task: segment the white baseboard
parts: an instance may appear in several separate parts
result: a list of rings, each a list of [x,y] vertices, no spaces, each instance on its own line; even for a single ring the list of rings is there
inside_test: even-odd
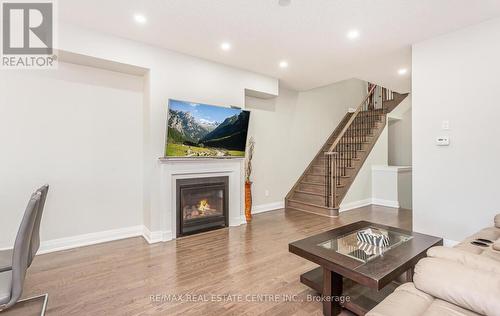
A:
[[[38,254],[42,254],[65,250],[79,247],[86,246],[133,237],[141,236],[150,244],[170,240],[172,239],[171,232],[155,231],[151,232],[148,228],[142,225],[127,227],[123,228],[74,236],[44,241],[41,244]]]
[[[237,217],[233,217],[229,218],[229,227],[234,227],[239,226],[246,223],[245,215],[243,214],[241,214]]]
[[[254,205],[252,207],[252,215],[261,213],[275,210],[284,208],[284,201],[279,201],[281,202],[267,203],[268,204]],[[246,224],[246,218],[244,214],[242,214],[241,217],[241,224]]]
[[[368,199],[360,200],[347,203],[341,203],[340,207],[339,212],[343,212],[349,210],[365,206],[372,204],[372,199],[370,198]]]
[[[145,240],[150,244],[159,243],[157,242],[167,241],[172,239],[172,233],[168,231],[167,232],[159,231],[155,231],[151,232],[146,226],[143,226],[143,230],[142,235]]]
[[[241,224],[246,224],[246,219],[245,215],[240,215],[240,218]]]
[[[256,205],[252,207],[252,214],[257,214],[261,213],[275,210],[284,208],[284,199],[283,201],[271,203]]]
[[[155,231],[151,232],[148,228],[142,225],[134,226],[117,229],[79,235],[57,239],[42,241],[38,254],[42,254],[65,250],[79,247],[86,246],[117,240],[133,237],[141,236],[150,244],[171,240],[173,237],[171,232]],[[340,210],[341,212],[373,204],[381,205],[391,207],[399,207],[398,201],[391,201],[376,199],[366,199],[349,203],[341,204]],[[265,204],[255,205],[252,209],[252,215],[284,208],[284,201]],[[445,245],[453,246],[459,242],[445,240]],[[245,223],[245,219],[243,215],[240,222]]]
[[[373,198],[372,200],[372,204],[389,207],[398,208],[400,207],[399,201],[395,201],[382,199]]]
[[[143,228],[142,224],[137,226],[128,227],[117,229],[104,231],[73,236],[64,238],[42,241],[38,253],[41,254],[70,249],[85,246],[97,244],[132,237],[143,236]]]
[[[398,201],[394,201],[381,199],[371,198],[347,203],[341,203],[339,212],[342,212],[369,205],[374,204],[372,205],[377,205],[395,208],[399,208],[400,206]]]

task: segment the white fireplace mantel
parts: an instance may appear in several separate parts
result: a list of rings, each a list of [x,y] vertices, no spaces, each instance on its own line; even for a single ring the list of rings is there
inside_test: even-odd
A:
[[[160,226],[163,232],[163,241],[171,240],[176,238],[177,232],[176,196],[175,192],[177,179],[197,178],[224,176],[228,176],[229,180],[228,206],[229,226],[238,226],[246,222],[243,215],[244,205],[244,188],[243,165],[244,159],[240,158],[229,159],[203,158],[195,159],[177,158],[160,158],[159,161],[161,167],[160,194],[160,206],[162,211],[160,218]]]

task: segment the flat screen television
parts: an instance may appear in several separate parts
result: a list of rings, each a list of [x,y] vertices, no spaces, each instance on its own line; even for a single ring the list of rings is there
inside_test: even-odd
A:
[[[170,99],[168,106],[167,138],[166,142],[165,151],[165,157],[213,157],[220,158],[245,157],[245,152],[250,112],[236,108],[231,108],[188,102]]]

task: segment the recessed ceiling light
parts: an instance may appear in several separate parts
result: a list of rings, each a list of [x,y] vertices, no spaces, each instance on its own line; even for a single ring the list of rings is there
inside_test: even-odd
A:
[[[406,68],[402,68],[398,70],[398,74],[401,75],[405,75],[408,71]]]
[[[347,38],[351,39],[352,40],[356,39],[360,36],[360,32],[358,30],[354,29],[350,30],[347,34]]]
[[[291,0],[279,0],[278,2],[280,6],[289,6],[291,4]]]
[[[141,24],[145,24],[147,21],[146,17],[144,15],[140,14],[134,14],[134,19],[136,23]]]
[[[284,61],[280,61],[279,66],[281,68],[287,68],[288,66],[288,62],[283,60]]]
[[[222,50],[227,51],[231,49],[231,44],[227,42],[223,42],[220,47],[221,47]]]

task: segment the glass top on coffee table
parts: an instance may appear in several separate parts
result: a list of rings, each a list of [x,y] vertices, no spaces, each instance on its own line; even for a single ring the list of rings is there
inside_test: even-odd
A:
[[[347,256],[362,262],[367,262],[381,255],[385,252],[399,246],[412,239],[413,236],[389,229],[378,228],[373,226],[368,226],[355,230],[348,233],[320,243],[317,245]],[[376,246],[369,243],[358,240],[357,233],[365,230],[370,229],[374,232],[388,237],[388,243],[384,246]]]

